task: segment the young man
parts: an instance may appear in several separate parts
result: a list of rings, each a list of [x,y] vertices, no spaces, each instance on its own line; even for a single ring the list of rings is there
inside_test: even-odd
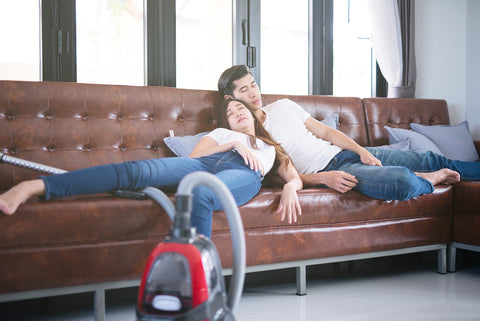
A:
[[[346,135],[323,124],[313,118],[297,104],[287,99],[283,99],[263,107],[260,91],[248,67],[241,65],[236,65],[224,71],[219,79],[218,86],[219,93],[225,98],[234,98],[242,100],[254,110],[256,115],[273,137],[286,150],[300,174],[305,186],[325,185],[330,188],[343,193],[352,189],[376,199],[406,200],[419,195],[433,192],[435,185],[440,183],[449,184],[457,183],[460,179],[473,180],[480,180],[480,163],[454,161],[430,152],[423,154],[374,148],[363,148]]]

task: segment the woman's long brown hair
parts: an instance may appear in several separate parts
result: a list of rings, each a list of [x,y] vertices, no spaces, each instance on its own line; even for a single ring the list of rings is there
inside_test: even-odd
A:
[[[241,100],[237,99],[226,99],[220,111],[218,121],[219,127],[225,127],[223,128],[231,129],[228,122],[226,111],[230,102],[234,101],[238,102],[242,104],[247,108],[254,118],[254,122],[255,136],[249,135],[249,141],[252,148],[258,149],[256,142],[256,138],[260,139],[269,145],[274,146],[276,154],[273,170],[275,170],[281,165],[286,167],[289,163],[290,159],[288,155],[281,145],[275,141],[271,135],[265,128],[256,116],[252,110],[246,103]]]

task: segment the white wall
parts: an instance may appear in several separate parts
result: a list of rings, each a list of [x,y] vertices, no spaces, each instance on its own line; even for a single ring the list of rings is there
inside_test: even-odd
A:
[[[416,0],[415,5],[415,12],[417,76],[416,98],[434,98],[445,99],[449,106],[450,120],[452,124],[456,124],[466,119],[470,122],[470,129],[475,140],[480,140],[480,103],[478,95],[480,95],[480,43],[480,22],[474,19],[480,15],[480,1],[474,0]]]
[[[467,59],[466,102],[466,118],[469,122],[472,135],[475,139],[480,141],[480,18],[480,1],[476,0],[467,0]]]

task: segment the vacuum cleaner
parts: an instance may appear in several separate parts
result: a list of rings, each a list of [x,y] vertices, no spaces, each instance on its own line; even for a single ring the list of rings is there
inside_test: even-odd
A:
[[[246,257],[245,240],[243,226],[236,202],[225,184],[215,176],[206,172],[196,172],[185,176],[179,184],[175,198],[175,207],[165,194],[157,188],[150,187],[137,191],[118,190],[111,193],[122,197],[145,198],[150,197],[162,206],[174,223],[167,238],[154,248],[148,258],[139,289],[136,310],[137,321],[164,321],[168,320],[183,321],[231,321],[235,319],[233,314],[242,294],[245,275]],[[213,190],[219,199],[226,214],[231,232],[233,255],[232,275],[227,295],[219,257],[215,247],[211,241],[190,225],[193,199],[192,190],[198,185],[203,185]],[[59,174],[67,171],[64,170],[17,158],[0,153],[0,162],[49,174]]]

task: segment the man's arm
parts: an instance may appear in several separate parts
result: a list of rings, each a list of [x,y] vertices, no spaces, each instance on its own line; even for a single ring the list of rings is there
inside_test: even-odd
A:
[[[361,161],[366,164],[381,166],[381,162],[369,152],[343,133],[337,130],[335,130],[323,124],[311,117],[309,117],[305,122],[306,127],[316,136],[346,150],[350,150],[360,155]],[[344,193],[355,187],[358,182],[358,180],[352,175],[343,171],[330,171],[326,172],[320,172],[311,174],[301,175],[300,176],[305,187],[324,185],[339,192]]]
[[[342,171],[330,171],[326,172],[320,172],[311,174],[299,175],[303,183],[304,187],[314,187],[320,185],[325,185],[330,188],[339,192],[344,193],[350,190],[355,187],[358,181],[354,176],[346,172]]]
[[[339,147],[343,149],[352,151],[356,153],[360,156],[362,163],[369,165],[376,166],[382,166],[381,162],[369,152],[364,148],[343,133],[337,130],[331,128],[325,125],[310,116],[305,122],[305,125],[309,131],[311,131],[314,135]]]

